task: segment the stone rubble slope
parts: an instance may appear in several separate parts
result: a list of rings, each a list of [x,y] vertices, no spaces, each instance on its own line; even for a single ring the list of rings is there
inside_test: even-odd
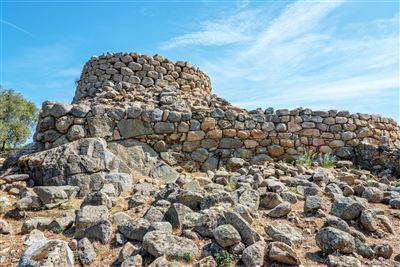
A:
[[[262,165],[243,165],[231,170],[223,168],[203,174],[180,173],[175,179],[166,181],[152,178],[142,178],[132,183],[123,191],[98,189],[80,198],[77,191],[62,199],[63,194],[51,191],[59,188],[61,192],[66,192],[73,185],[55,186],[37,186],[27,195],[29,181],[6,181],[2,185],[0,232],[1,242],[0,261],[4,264],[51,266],[78,266],[82,265],[103,266],[305,266],[400,266],[399,236],[394,234],[400,230],[400,207],[392,203],[400,201],[400,187],[397,181],[372,175],[370,171],[355,169],[350,162],[339,161],[334,168],[308,167],[281,162],[268,162]],[[50,192],[37,195],[40,200],[46,195],[47,203],[58,203],[48,206],[39,201],[36,207],[18,208],[25,195],[34,196],[36,189],[44,187]],[[13,245],[6,240],[12,236],[23,242]],[[341,178],[346,172],[346,179]],[[21,195],[15,194],[20,189]]]

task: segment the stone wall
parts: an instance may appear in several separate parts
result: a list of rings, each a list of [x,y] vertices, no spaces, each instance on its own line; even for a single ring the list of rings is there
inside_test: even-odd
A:
[[[211,83],[207,75],[187,62],[174,63],[157,55],[153,57],[136,54],[118,53],[94,57],[85,65],[72,105],[50,102],[43,103],[35,139],[47,149],[72,141],[87,137],[101,137],[109,142],[128,139],[134,139],[147,143],[160,153],[160,157],[170,165],[179,165],[189,170],[204,169],[214,169],[220,164],[229,163],[230,158],[240,158],[252,163],[257,163],[272,159],[292,159],[306,151],[335,154],[341,158],[354,159],[361,144],[395,146],[400,147],[400,132],[396,122],[392,119],[374,115],[356,113],[352,114],[346,111],[315,111],[300,108],[292,110],[257,109],[249,111],[235,107],[228,102],[211,94]]]
[[[196,94],[209,95],[211,92],[211,83],[209,77],[203,72],[188,62],[180,61],[175,63],[159,55],[151,56],[143,55],[136,53],[108,53],[104,55],[92,57],[85,65],[80,78],[74,99],[75,102],[85,99],[90,99],[97,96],[110,97],[121,93],[121,99],[126,100],[130,91],[134,90],[139,86],[147,88],[151,88],[155,86],[165,87],[166,86],[173,86],[192,95]]]

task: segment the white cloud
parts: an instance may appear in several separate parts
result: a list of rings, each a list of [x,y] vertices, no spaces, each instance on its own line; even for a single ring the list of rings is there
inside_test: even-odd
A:
[[[394,116],[398,116],[399,102],[399,30],[397,26],[399,15],[363,22],[341,21],[331,19],[349,6],[343,1],[298,1],[287,6],[271,21],[267,15],[269,6],[253,10],[250,6],[230,15],[230,20],[225,22],[219,18],[207,22],[206,25],[218,25],[218,29],[232,28],[232,19],[238,25],[245,24],[248,18],[240,15],[244,12],[258,12],[256,25],[245,30],[237,29],[233,30],[233,36],[238,33],[243,34],[246,38],[234,38],[235,42],[220,42],[216,45],[226,45],[211,57],[205,56],[198,65],[211,76],[214,92],[243,107],[250,108],[274,106],[291,108],[299,106],[327,109],[337,106],[357,112],[355,108],[374,113],[382,112]],[[196,45],[196,42],[185,39],[188,44]],[[195,34],[210,32],[203,29]],[[190,33],[177,38],[189,37]],[[201,45],[206,44],[198,40]],[[206,45],[214,45],[210,42]]]
[[[213,21],[207,21],[202,23],[201,30],[185,34],[171,39],[165,42],[161,46],[162,49],[171,49],[188,45],[211,46],[216,45],[218,46],[238,43],[250,40],[252,37],[247,34],[247,32],[252,31],[258,25],[257,18],[260,12],[255,10],[242,10],[244,6],[240,6],[238,9],[238,13]]]

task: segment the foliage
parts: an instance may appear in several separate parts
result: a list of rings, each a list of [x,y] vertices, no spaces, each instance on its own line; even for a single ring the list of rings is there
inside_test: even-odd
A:
[[[55,227],[50,230],[50,231],[56,234],[61,234],[65,232],[63,231],[67,230],[63,227]]]
[[[324,168],[328,168],[332,167],[335,163],[336,159],[337,158],[329,153],[326,154],[323,154],[319,156],[319,162],[320,166]]]
[[[4,151],[7,146],[15,147],[16,146],[24,143],[30,136],[30,128],[33,126],[37,119],[37,112],[38,110],[34,104],[26,99],[20,94],[11,89],[3,89],[0,85],[0,150]]]
[[[193,256],[192,253],[188,252],[186,252],[182,257],[182,259],[186,261],[187,262],[191,262],[193,260]]]
[[[217,266],[220,267],[229,267],[233,265],[233,256],[230,254],[226,252],[221,252],[216,258]]]
[[[310,168],[312,165],[315,158],[316,154],[311,151],[305,151],[304,154],[301,155],[297,157],[296,161],[296,165],[304,166],[305,167]]]

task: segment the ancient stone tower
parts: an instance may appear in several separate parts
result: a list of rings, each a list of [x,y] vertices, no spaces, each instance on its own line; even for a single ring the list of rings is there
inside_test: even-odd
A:
[[[84,66],[73,101],[71,105],[49,102],[43,104],[34,140],[41,143],[44,150],[87,137],[102,137],[108,142],[134,140],[146,143],[152,147],[164,161],[173,166],[180,166],[187,170],[207,170],[217,168],[219,164],[240,162],[261,163],[272,158],[281,159],[290,159],[307,151],[334,154],[341,158],[357,160],[367,165],[386,164],[385,162],[374,162],[376,153],[383,153],[376,147],[383,145],[390,147],[399,147],[400,132],[395,120],[377,115],[351,114],[346,111],[315,111],[300,108],[292,110],[257,109],[249,111],[233,106],[227,101],[212,94],[211,82],[207,74],[187,62],[179,61],[175,63],[158,55],[150,56],[133,53],[108,53],[98,57],[92,57]]]

